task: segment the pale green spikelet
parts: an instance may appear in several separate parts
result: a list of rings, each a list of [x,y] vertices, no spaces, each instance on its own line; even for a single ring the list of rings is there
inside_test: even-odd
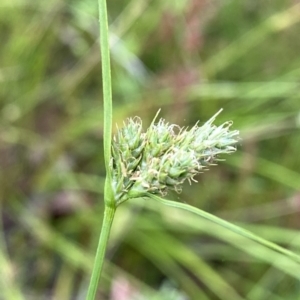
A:
[[[142,121],[138,118],[128,119],[123,128],[119,129],[113,140],[112,152],[113,158],[113,185],[117,203],[121,203],[129,198],[143,196],[146,192],[151,193],[165,195],[169,189],[181,192],[183,182],[187,179],[190,183],[196,175],[217,162],[220,154],[229,154],[236,150],[235,146],[239,140],[239,131],[229,129],[233,122],[226,122],[220,126],[212,125],[220,111],[209,120],[201,126],[197,124],[190,129],[186,128],[181,128],[177,125],[167,123],[164,119],[160,119],[155,125],[154,120],[146,132],[142,132]]]
[[[133,119],[129,118],[125,124],[123,128],[119,129],[112,142],[113,170],[113,182],[115,193],[116,200],[122,197],[122,195],[128,191],[133,182],[131,179],[133,173],[139,164],[142,157],[142,153],[145,145],[144,133],[142,133],[142,122],[140,118],[136,117]]]

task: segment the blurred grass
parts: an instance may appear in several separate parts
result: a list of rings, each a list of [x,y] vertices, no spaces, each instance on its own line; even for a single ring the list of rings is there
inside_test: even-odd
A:
[[[219,165],[198,178],[199,183],[186,187],[181,195],[169,195],[175,199],[194,205],[245,227],[264,237],[299,253],[300,169],[299,146],[300,106],[299,81],[300,71],[299,48],[300,10],[298,1],[279,0],[269,1],[203,1],[199,0],[177,1],[140,0],[122,1],[110,0],[108,4],[110,19],[114,108],[114,122],[120,126],[126,117],[140,115],[147,127],[158,109],[162,108],[161,115],[170,121],[186,126],[205,121],[221,107],[225,110],[216,122],[233,119],[235,129],[240,129],[243,140],[238,152]],[[0,165],[1,226],[0,253],[0,299],[84,299],[102,217],[102,191],[104,176],[102,141],[102,96],[96,0],[51,1],[5,0],[0,3]],[[300,295],[299,266],[290,264],[281,256],[189,214],[155,205],[150,202],[128,203],[118,209],[108,255],[108,262],[98,299],[157,299],[166,300],[189,299],[278,299],[296,300]]]

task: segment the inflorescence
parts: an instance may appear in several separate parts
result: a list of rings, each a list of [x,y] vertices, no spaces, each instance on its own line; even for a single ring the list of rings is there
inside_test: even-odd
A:
[[[112,146],[112,155],[113,185],[116,203],[118,204],[130,198],[141,197],[148,193],[160,194],[164,197],[169,189],[177,192],[181,191],[183,182],[187,180],[190,182],[195,181],[194,176],[200,173],[204,170],[220,161],[219,155],[236,151],[236,145],[239,140],[239,130],[230,130],[231,122],[226,122],[219,126],[212,125],[220,111],[209,120],[201,127],[197,123],[190,129],[167,123],[164,119],[160,119],[155,125],[155,118],[147,131],[143,132],[141,119],[137,117],[127,119],[123,128],[119,129],[113,139]]]

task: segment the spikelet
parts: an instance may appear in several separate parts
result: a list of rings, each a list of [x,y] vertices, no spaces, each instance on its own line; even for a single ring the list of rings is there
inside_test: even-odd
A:
[[[183,182],[187,181],[194,181],[194,176],[211,166],[216,164],[219,159],[219,154],[228,154],[236,151],[236,145],[239,141],[239,130],[230,130],[231,122],[226,122],[219,126],[213,124],[220,111],[203,125],[199,127],[197,123],[191,129],[185,128],[181,128],[177,125],[167,123],[164,119],[160,119],[155,125],[154,120],[146,132],[142,132],[142,123],[141,119],[137,117],[128,119],[123,128],[119,129],[113,140],[112,149],[113,186],[117,203],[121,203],[129,198],[136,197],[142,197],[146,192],[155,194],[166,195],[168,190],[181,191]]]

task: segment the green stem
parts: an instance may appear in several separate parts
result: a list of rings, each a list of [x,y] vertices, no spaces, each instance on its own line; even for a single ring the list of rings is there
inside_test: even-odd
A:
[[[111,77],[110,58],[109,35],[106,0],[98,0],[99,12],[100,42],[102,71],[103,93],[104,122],[103,127],[104,158],[106,173],[106,178],[104,192],[104,198],[105,206],[103,222],[94,263],[86,300],[94,300],[96,295],[97,289],[103,266],[106,249],[114,216],[116,209],[115,200],[111,182],[111,171],[110,167],[111,153],[112,114],[112,98]]]
[[[96,295],[98,285],[102,270],[104,261],[105,254],[110,233],[111,227],[113,222],[114,216],[116,209],[108,206],[105,207],[103,222],[99,240],[97,250],[90,282],[86,300],[94,300]]]
[[[108,20],[107,13],[106,0],[98,0],[99,12],[100,41],[101,57],[102,70],[103,92],[103,98],[104,118],[103,131],[104,153],[105,166],[107,174],[107,178],[110,179],[111,177],[110,163],[111,157],[111,143],[112,121],[112,96],[111,79],[110,56],[109,37]]]

